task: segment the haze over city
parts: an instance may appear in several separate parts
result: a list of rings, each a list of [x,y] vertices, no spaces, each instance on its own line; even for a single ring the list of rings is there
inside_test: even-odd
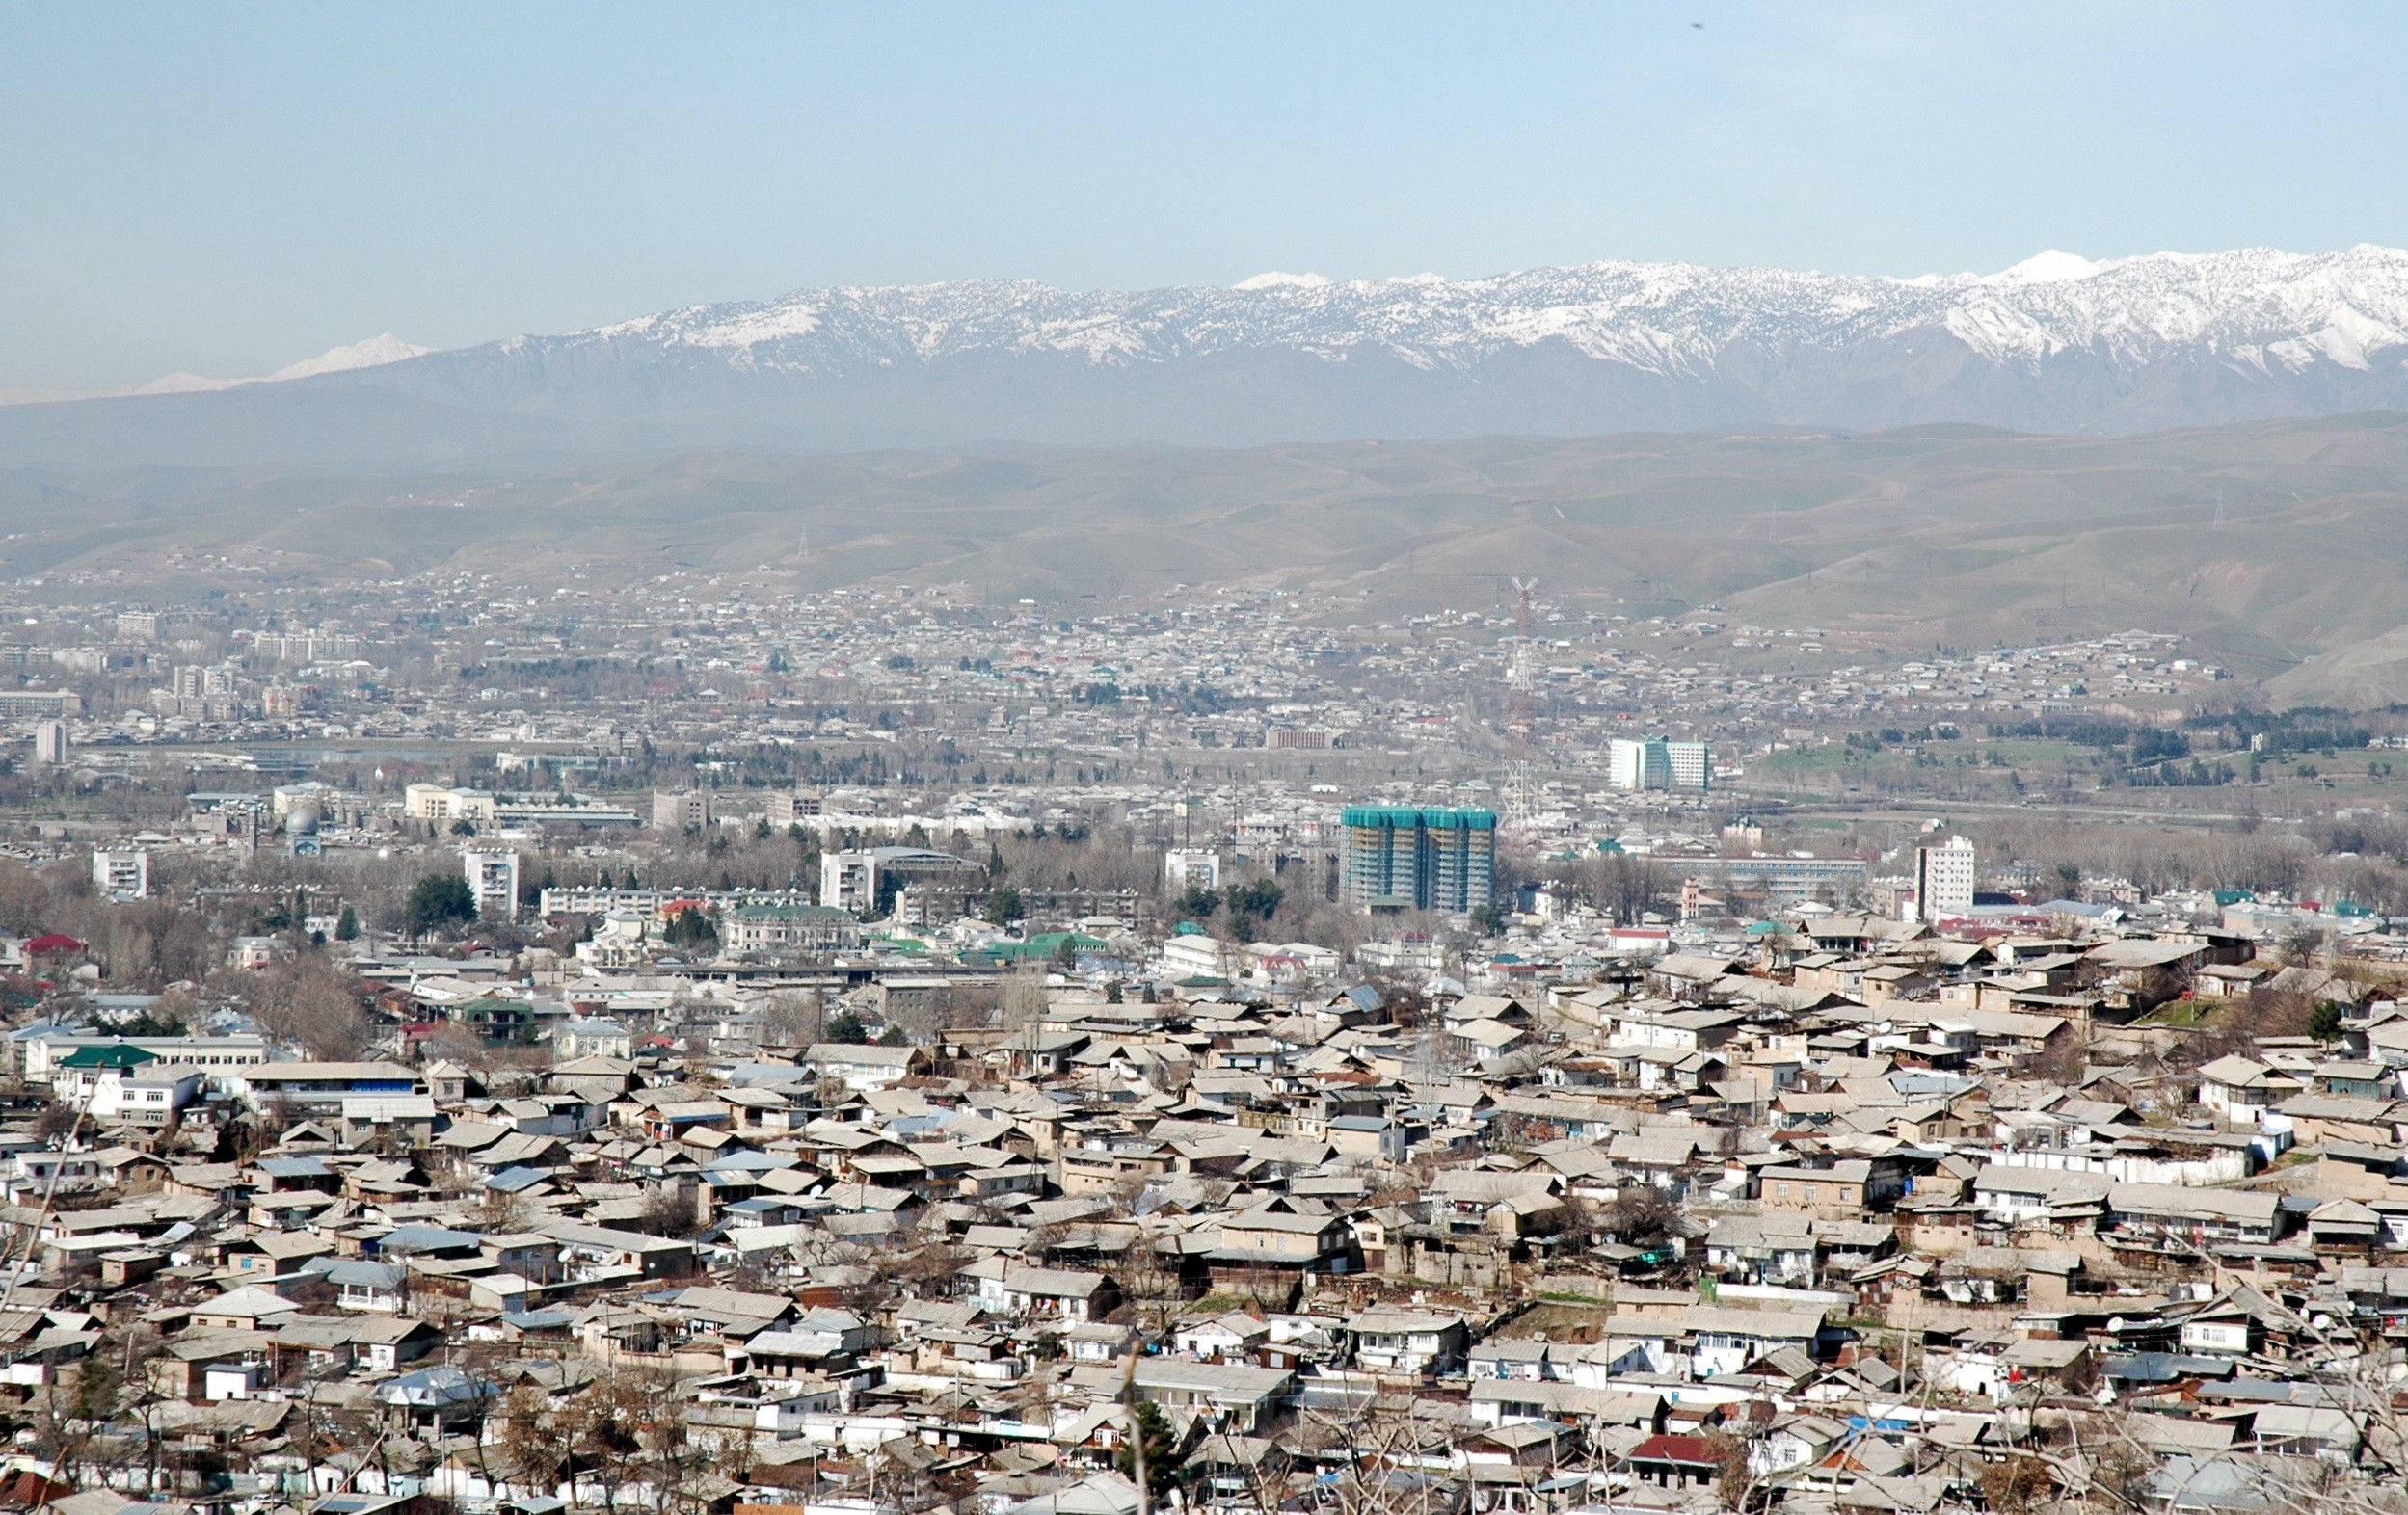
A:
[[[2400,1511],[2408,1267],[2408,138],[2392,104],[2393,9],[1665,7],[9,7],[0,76],[0,1507],[64,1515],[2221,1515]]]

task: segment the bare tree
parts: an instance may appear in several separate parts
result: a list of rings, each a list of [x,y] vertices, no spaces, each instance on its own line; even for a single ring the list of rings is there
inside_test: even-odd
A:
[[[1049,1002],[1043,973],[1036,969],[1025,966],[1015,970],[1003,979],[1001,991],[1002,1025],[1016,1033],[1032,1028],[1045,1015]]]
[[[549,1495],[562,1481],[571,1453],[566,1434],[569,1424],[577,1415],[532,1383],[521,1383],[506,1396],[497,1410],[499,1435],[489,1439],[497,1445],[529,1491]]]
[[[324,1060],[340,1060],[355,1056],[368,1044],[371,1026],[361,1007],[362,987],[349,975],[321,960],[308,960],[276,966],[249,977],[247,999],[250,1012],[272,1037],[303,1046],[312,1056]]]
[[[819,990],[784,991],[766,997],[755,1011],[755,1028],[759,1044],[763,1050],[806,1048],[821,1039],[825,1022],[824,1001]]]

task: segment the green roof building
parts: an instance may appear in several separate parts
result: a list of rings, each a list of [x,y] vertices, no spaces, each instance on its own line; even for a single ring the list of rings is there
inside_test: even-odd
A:
[[[1493,898],[1496,816],[1491,810],[1404,806],[1350,806],[1341,814],[1345,849],[1341,895],[1349,906],[1368,911],[1427,910],[1461,914],[1486,907]]]
[[[106,1045],[81,1048],[56,1062],[55,1067],[65,1069],[124,1069],[138,1067],[159,1060],[156,1054],[142,1048],[130,1045]]]

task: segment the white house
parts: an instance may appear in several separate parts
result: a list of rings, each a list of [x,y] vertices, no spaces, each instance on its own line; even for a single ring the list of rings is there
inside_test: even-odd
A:
[[[1345,1327],[1353,1340],[1356,1364],[1374,1370],[1406,1374],[1446,1373],[1460,1366],[1471,1340],[1468,1324],[1460,1314],[1376,1306],[1347,1319]]]
[[[2197,1103],[2235,1124],[2262,1125],[2277,1104],[2305,1088],[2301,1080],[2246,1058],[2229,1054],[2202,1066]]]
[[[89,1109],[93,1119],[103,1125],[165,1126],[201,1096],[204,1080],[202,1070],[185,1065],[168,1065],[155,1062],[139,1067],[95,1069],[91,1086]]]
[[[632,1039],[629,1028],[611,1020],[572,1018],[554,1033],[554,1046],[559,1059],[568,1060],[588,1056],[602,1056],[625,1060],[631,1056]]]

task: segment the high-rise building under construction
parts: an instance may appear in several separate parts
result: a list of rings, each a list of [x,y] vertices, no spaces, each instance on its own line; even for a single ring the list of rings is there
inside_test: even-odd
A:
[[[1363,910],[1426,910],[1463,914],[1488,905],[1493,900],[1496,814],[1491,810],[1398,806],[1351,806],[1341,813],[1346,841],[1341,891],[1346,904]]]

